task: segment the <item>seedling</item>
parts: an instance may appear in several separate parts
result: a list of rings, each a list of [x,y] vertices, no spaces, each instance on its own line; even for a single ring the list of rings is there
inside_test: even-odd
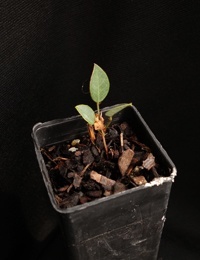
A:
[[[100,131],[101,133],[106,154],[108,154],[108,150],[105,138],[106,131],[107,127],[104,123],[104,119],[102,115],[102,113],[100,109],[100,103],[105,99],[108,94],[110,87],[110,83],[107,75],[103,69],[96,64],[94,64],[93,70],[91,75],[89,88],[91,97],[94,102],[96,102],[96,106],[97,108],[96,112],[89,106],[84,104],[80,104],[75,107],[79,113],[88,124],[88,128],[90,136],[91,141],[94,142],[95,138],[95,131]],[[111,122],[113,116],[121,110],[128,106],[132,106],[131,102],[130,104],[124,104],[116,107],[108,111],[107,111],[105,115],[109,118],[109,122]]]

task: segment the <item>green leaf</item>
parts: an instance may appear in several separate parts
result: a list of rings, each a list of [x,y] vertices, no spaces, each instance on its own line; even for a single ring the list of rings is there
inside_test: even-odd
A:
[[[100,102],[104,100],[107,95],[109,91],[110,85],[108,77],[104,70],[101,68],[96,64],[94,64],[94,66],[92,74],[90,80],[90,94],[93,101],[99,104]]]
[[[125,103],[127,104],[123,104],[115,107],[106,112],[105,115],[108,117],[112,117],[117,113],[125,108],[129,106],[132,106],[132,103],[127,103],[129,104]]]
[[[93,110],[90,106],[82,104],[80,105],[78,105],[75,107],[79,113],[88,124],[93,125],[95,121],[95,114]]]

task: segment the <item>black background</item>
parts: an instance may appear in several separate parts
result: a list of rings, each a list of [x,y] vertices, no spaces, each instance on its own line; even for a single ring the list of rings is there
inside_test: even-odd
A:
[[[17,256],[21,259],[68,259],[57,224],[57,219],[48,199],[36,159],[31,136],[32,127],[37,122],[66,117],[76,114],[74,106],[82,102],[94,106],[89,96],[83,93],[81,86],[87,84],[94,62],[101,66],[108,74],[111,85],[110,93],[101,106],[105,106],[123,102],[132,102],[138,109],[177,167],[178,174],[173,185],[159,252],[159,259],[166,260],[177,259],[200,260],[200,234],[199,221],[200,217],[199,198],[200,193],[199,150],[200,145],[198,129],[200,105],[199,85],[200,13],[199,2],[179,0],[174,1],[158,0],[151,1],[137,0],[110,0],[96,1],[92,0],[26,1],[2,0],[0,12],[0,149],[0,239],[1,259],[12,259]]]

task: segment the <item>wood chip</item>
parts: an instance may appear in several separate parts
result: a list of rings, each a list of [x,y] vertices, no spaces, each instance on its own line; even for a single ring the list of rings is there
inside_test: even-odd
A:
[[[134,151],[132,149],[128,149],[124,151],[123,151],[121,156],[119,157],[118,162],[119,169],[122,175],[123,176],[124,176],[131,162],[134,155]]]
[[[78,150],[75,152],[75,156],[79,157],[80,155],[81,157],[82,152]]]
[[[94,171],[91,171],[90,176],[90,178],[101,184],[106,187],[108,187],[105,189],[111,190],[115,183],[115,181],[104,176]]]
[[[126,188],[124,184],[118,181],[118,182],[115,183],[114,188],[114,194],[117,193],[121,192],[125,190],[126,190]]]
[[[73,172],[69,172],[67,176],[69,178],[70,178],[74,177],[75,173]]]
[[[153,167],[155,166],[155,158],[152,153],[149,153],[147,159],[143,161],[143,162],[142,166],[148,170],[149,170]]]
[[[160,176],[157,171],[155,167],[152,167],[151,170],[154,176],[156,177],[160,177]]]
[[[82,177],[91,164],[90,162],[89,164],[85,166],[81,172],[78,174]]]
[[[81,196],[79,200],[80,203],[83,204],[89,201],[91,201],[91,199],[89,197],[85,196]]]
[[[59,192],[62,192],[66,191],[69,187],[69,185],[66,185],[58,189]]]
[[[98,198],[102,197],[102,190],[96,190],[94,191],[90,191],[86,192],[86,195],[90,197]]]
[[[133,180],[138,186],[146,184],[147,182],[144,176],[139,176],[131,178],[133,179]]]
[[[88,149],[83,151],[83,155],[82,160],[83,160],[83,164],[86,165],[93,163],[94,159],[94,158],[90,150]]]
[[[104,196],[106,196],[106,197],[111,195],[112,194],[111,190],[105,190],[104,192]]]
[[[57,147],[54,145],[48,148],[49,153],[50,152],[51,152]]]
[[[78,193],[74,193],[70,195],[69,195],[60,202],[59,205],[60,207],[65,208],[76,206],[78,203],[80,195]]]
[[[74,175],[73,186],[76,188],[80,187],[81,181],[82,181],[82,177],[80,177],[76,172]]]
[[[55,199],[58,204],[62,201],[62,197],[61,199],[58,195],[55,194]]]
[[[120,127],[123,132],[128,126],[129,125],[125,122],[123,123],[121,123]]]

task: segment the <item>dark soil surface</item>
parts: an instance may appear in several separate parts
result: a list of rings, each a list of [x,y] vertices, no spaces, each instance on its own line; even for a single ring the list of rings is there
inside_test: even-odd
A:
[[[119,125],[115,124],[108,128],[105,136],[107,145],[108,152],[106,154],[104,147],[101,133],[96,131],[96,139],[92,143],[88,134],[81,136],[77,139],[45,147],[41,149],[49,174],[56,200],[60,208],[66,208],[92,201],[96,199],[114,194],[119,192],[145,184],[160,176],[169,176],[169,170],[162,167],[152,153],[150,148],[140,142],[129,125],[125,122]]]

